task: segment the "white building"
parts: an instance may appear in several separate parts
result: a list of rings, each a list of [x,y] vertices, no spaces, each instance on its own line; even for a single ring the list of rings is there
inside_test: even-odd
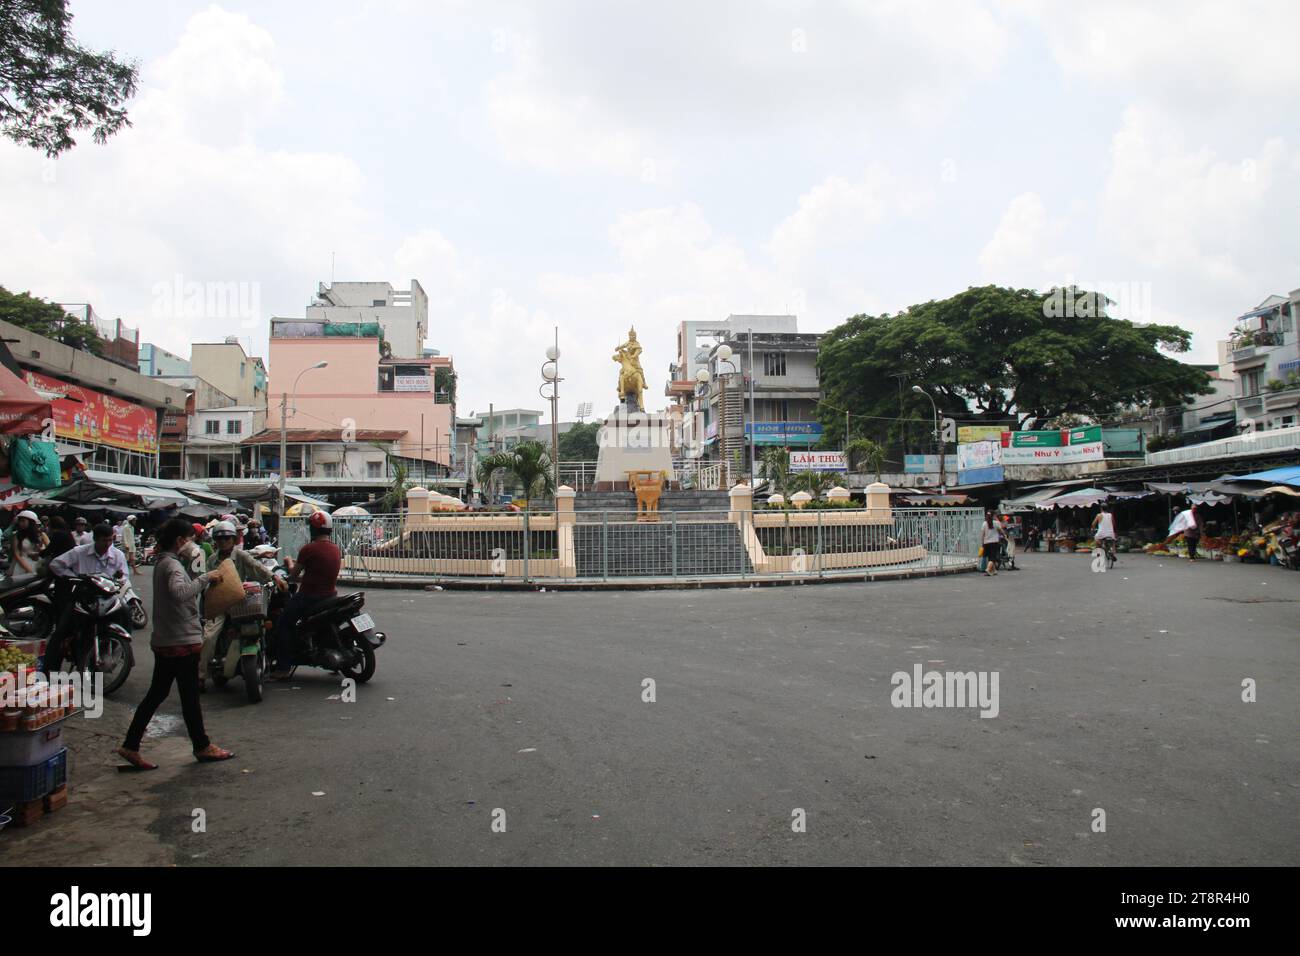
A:
[[[197,409],[189,417],[189,428],[185,451],[186,464],[185,478],[238,478],[252,473],[253,469],[244,440],[264,430],[267,410],[265,406],[231,405],[226,407]]]
[[[349,323],[364,325],[376,323],[382,327],[384,338],[391,346],[391,354],[396,357],[419,358],[424,356],[424,343],[428,333],[428,297],[417,280],[411,279],[409,290],[397,290],[389,282],[335,282],[329,285],[320,282],[315,301],[305,309],[305,319],[289,321],[338,325]]]
[[[1300,424],[1300,340],[1297,335],[1296,317],[1300,312],[1300,288],[1285,296],[1271,295],[1253,309],[1237,318],[1231,337],[1219,343],[1221,376],[1236,379],[1236,424],[1258,431],[1289,427]]]

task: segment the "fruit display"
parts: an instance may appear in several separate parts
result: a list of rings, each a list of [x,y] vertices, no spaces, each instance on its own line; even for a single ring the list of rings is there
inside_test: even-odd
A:
[[[33,666],[37,659],[35,655],[24,651],[19,648],[11,646],[0,648],[0,671],[11,671],[16,672],[24,668]]]

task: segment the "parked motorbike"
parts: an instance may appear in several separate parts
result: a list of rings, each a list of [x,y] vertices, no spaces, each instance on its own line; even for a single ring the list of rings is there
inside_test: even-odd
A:
[[[54,605],[54,577],[45,573],[0,593],[0,609],[4,616],[4,623],[15,639],[26,640],[45,640],[51,635],[57,616]]]
[[[131,630],[140,630],[148,626],[148,615],[140,598],[135,590],[130,575],[120,578],[119,593],[127,610]]]
[[[76,670],[83,673],[103,673],[103,693],[110,696],[124,684],[134,665],[134,658],[129,627],[129,611],[122,596],[119,582],[105,575],[87,574],[68,577],[73,584],[72,594],[73,626],[64,639],[61,657],[69,654]],[[50,670],[58,670],[62,661],[47,661]]]
[[[273,584],[245,584],[245,600],[227,611],[222,631],[215,639],[213,653],[209,666],[209,675],[217,687],[223,686],[236,676],[243,677],[246,695],[251,703],[259,703],[263,698],[263,683],[268,657],[268,631],[270,624],[267,613],[271,597],[277,587]]]
[[[367,682],[374,674],[376,667],[375,651],[386,642],[387,634],[376,629],[371,615],[363,612],[365,592],[356,592],[327,599],[307,614],[296,627],[294,657],[299,666],[315,666],[353,679],[359,684]],[[274,620],[282,613],[286,600],[285,594],[276,594],[271,603],[271,614]]]

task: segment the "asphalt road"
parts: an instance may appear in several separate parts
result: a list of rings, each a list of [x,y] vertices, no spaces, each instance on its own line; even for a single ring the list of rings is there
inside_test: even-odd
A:
[[[1019,571],[990,580],[971,574],[923,580],[730,590],[540,593],[370,591],[367,608],[390,635],[374,679],[346,704],[332,675],[300,671],[295,683],[271,687],[262,705],[247,705],[239,682],[204,699],[213,740],[239,752],[229,764],[198,765],[191,759],[174,697],[145,750],[165,767],[150,774],[119,774],[110,755],[147,683],[152,663],[143,634],[137,669],[101,719],[73,722],[72,803],[34,828],[0,834],[4,863],[239,865],[284,864],[690,864],[1247,865],[1300,863],[1300,697],[1300,575],[1272,568],[1132,556],[1106,574],[1091,573],[1087,557],[1030,554]],[[998,715],[983,719],[975,708],[894,708],[890,675],[923,669],[998,673]],[[1256,682],[1256,703],[1241,700],[1246,678]],[[654,680],[654,702],[644,701],[646,678]]]

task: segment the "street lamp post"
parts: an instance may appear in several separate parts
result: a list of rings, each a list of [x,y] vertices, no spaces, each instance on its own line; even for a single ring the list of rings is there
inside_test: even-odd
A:
[[[720,464],[720,490],[726,490],[730,459],[727,438],[727,385],[728,377],[736,372],[735,364],[731,362],[733,351],[725,342],[716,349],[715,356],[718,363],[725,363],[731,368],[727,371],[723,371],[719,368],[717,372],[720,384],[719,429]]]
[[[278,487],[278,518],[283,518],[285,511],[285,494],[287,463],[287,429],[288,393],[282,392],[280,442],[280,471]],[[327,361],[322,361],[300,372],[295,380],[292,393],[296,399],[296,391],[302,375],[311,370],[327,367]]]
[[[558,398],[558,383],[563,380],[558,375],[558,360],[560,353],[558,346],[558,326],[555,331],[555,344],[547,348],[546,353],[547,361],[541,367],[543,383],[539,388],[539,393],[544,399],[549,396],[543,391],[549,384],[550,388],[549,400],[551,404],[552,429],[552,450],[554,482],[557,491],[560,486],[560,457],[558,447],[558,420],[557,416]]]
[[[936,404],[933,397],[918,385],[914,385],[911,391],[925,396],[930,399],[934,413],[934,436],[938,446],[941,490],[941,494],[946,494],[946,458],[945,449],[941,439],[940,423]]]

